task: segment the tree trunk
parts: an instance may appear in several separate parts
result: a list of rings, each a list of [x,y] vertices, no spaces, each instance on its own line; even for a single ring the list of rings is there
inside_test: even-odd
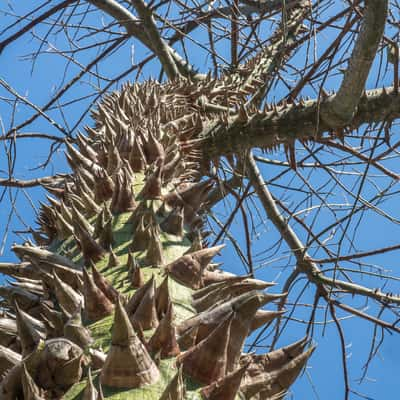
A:
[[[48,205],[42,205],[39,221],[41,231],[33,233],[38,245],[26,243],[12,248],[22,263],[1,265],[1,271],[15,278],[15,282],[0,289],[0,295],[6,300],[4,314],[0,321],[0,369],[5,375],[1,382],[1,398],[5,400],[26,399],[182,399],[265,399],[280,398],[300,373],[313,350],[306,338],[286,347],[263,355],[242,353],[245,341],[249,334],[281,313],[261,309],[264,305],[283,296],[264,292],[270,283],[246,277],[235,276],[216,269],[211,260],[224,246],[207,247],[203,229],[205,204],[214,181],[201,179],[208,167],[203,161],[201,136],[205,131],[209,120],[196,85],[177,81],[163,85],[152,81],[141,85],[129,85],[105,98],[94,113],[94,128],[87,128],[88,136],[79,135],[76,148],[68,143],[66,156],[74,173],[45,184],[51,195]],[[211,89],[217,82],[209,80],[203,85],[203,92]],[[229,104],[235,102],[239,92],[229,98],[222,96]]]

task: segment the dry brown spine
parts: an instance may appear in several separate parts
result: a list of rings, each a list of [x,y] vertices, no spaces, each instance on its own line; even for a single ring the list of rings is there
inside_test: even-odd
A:
[[[204,249],[185,255],[179,258],[166,266],[165,268],[172,277],[179,282],[194,289],[200,289],[203,285],[203,272],[210,261],[225,245],[220,245],[212,248]]]
[[[83,227],[77,223],[74,227],[75,236],[79,246],[83,254],[83,257],[87,263],[88,262],[92,261],[96,262],[101,260],[105,252],[104,248],[99,244],[95,240],[90,232],[89,232]]]
[[[36,369],[36,374],[35,379],[38,385],[44,389],[49,390],[64,389],[69,387],[73,384],[80,381],[82,374],[83,353],[81,348],[65,338],[48,339],[43,345],[43,349],[38,351],[39,357],[39,364]]]
[[[141,327],[145,330],[150,329],[157,328],[158,324],[159,324],[156,307],[155,286],[155,282],[152,278],[152,284],[148,285],[147,288],[142,297],[134,312],[130,318],[131,322],[139,323]]]
[[[146,182],[141,192],[142,197],[147,200],[153,199],[157,199],[161,198],[162,181],[162,177],[163,159],[159,159],[156,164],[155,167],[150,170],[146,179]]]
[[[16,319],[19,339],[20,339],[22,351],[22,355],[26,356],[32,352],[40,341],[45,338],[45,333],[40,331],[36,329],[31,320],[30,316],[20,309],[17,302],[15,302]]]
[[[37,276],[37,272],[35,270],[29,262],[22,262],[20,263],[0,263],[0,273],[6,275],[14,277],[20,277],[33,278]]]
[[[110,245],[109,252],[108,261],[107,265],[107,269],[111,269],[119,265],[120,264],[119,260],[117,256],[114,252],[111,246]]]
[[[99,215],[97,214],[101,213],[102,209],[96,202],[92,196],[92,195],[87,192],[82,190],[81,195],[82,201],[84,204],[86,210],[90,216],[95,215]]]
[[[71,317],[65,324],[63,328],[64,337],[70,340],[77,345],[83,349],[92,343],[93,343],[93,339],[90,332],[87,328],[83,326],[82,321],[81,312],[82,312],[80,305]]]
[[[87,232],[91,235],[93,235],[94,231],[94,229],[88,220],[77,210],[75,206],[72,206],[72,215],[75,222]]]
[[[4,373],[12,368],[21,362],[22,358],[22,356],[17,352],[16,352],[9,348],[3,345],[0,345],[0,375],[3,375]]]
[[[173,209],[168,215],[166,219],[162,222],[160,226],[162,230],[170,234],[182,237],[184,232],[184,218],[183,207],[178,207]]]
[[[91,141],[85,136],[82,133],[78,132],[77,137],[77,141],[79,148],[80,152],[87,158],[89,158],[92,162],[97,163],[98,163],[98,157],[97,152],[93,149],[91,145]]]
[[[96,202],[101,203],[106,201],[112,198],[115,189],[115,185],[111,177],[107,173],[104,169],[100,170],[95,172],[95,196]]]
[[[76,265],[66,257],[38,247],[15,245],[11,248],[19,258],[24,259],[32,259],[40,261],[48,261],[46,262],[62,265],[74,269],[79,270],[79,267]]]
[[[148,248],[145,256],[144,261],[147,265],[154,266],[159,266],[164,264],[163,250],[160,238],[160,230],[158,225],[151,225],[148,227],[149,233],[149,237]]]
[[[174,321],[173,308],[172,303],[170,303],[167,312],[164,316],[156,330],[150,340],[148,344],[149,349],[154,353],[160,351],[160,355],[161,359],[171,357],[177,356],[180,352],[179,346],[176,339],[176,331]]]
[[[179,367],[177,372],[168,385],[165,389],[159,400],[184,400],[186,397],[185,385],[183,379],[183,372],[181,367]]]
[[[113,287],[103,275],[99,272],[94,263],[92,263],[91,266],[93,279],[98,288],[102,291],[111,302],[115,304],[118,298],[119,294],[117,290]]]
[[[284,311],[278,311],[262,310],[258,310],[254,316],[252,322],[251,321],[250,331],[253,331],[270,322],[276,318],[284,314],[286,312]]]
[[[55,225],[57,232],[57,236],[61,239],[65,239],[74,234],[74,229],[72,225],[66,221],[62,214],[54,210],[55,214]]]
[[[114,214],[118,214],[124,212],[133,211],[136,207],[135,197],[134,197],[131,180],[128,173],[126,169],[122,169],[120,173],[117,175],[115,187],[111,204],[111,209]]]
[[[168,309],[171,302],[170,296],[169,293],[169,279],[167,275],[156,291],[156,304],[157,314],[160,320],[164,315],[165,315]]]
[[[238,394],[242,378],[247,368],[247,364],[228,374],[222,378],[215,382],[201,389],[201,393],[202,397],[206,400],[235,400],[237,394]]]
[[[82,272],[65,266],[47,262],[48,261],[41,261],[38,263],[35,261],[33,261],[33,265],[34,265],[36,269],[36,273],[43,279],[50,279],[47,282],[51,287],[54,283],[54,278],[51,274],[54,272],[56,272],[58,276],[62,281],[71,286],[74,290],[79,291],[82,287]],[[42,274],[45,273],[45,275]]]
[[[101,372],[100,380],[102,384],[114,387],[130,388],[134,388],[153,383],[159,379],[159,371],[142,343],[135,334],[126,312],[119,299],[116,306],[112,336],[111,348],[108,353],[107,358]]]
[[[95,388],[93,382],[91,373],[91,369],[89,367],[87,377],[87,383],[82,395],[82,400],[97,400],[98,398],[98,392]]]
[[[90,363],[93,369],[97,370],[102,368],[105,362],[107,355],[100,350],[93,348],[89,348],[88,352],[90,356]]]
[[[111,314],[113,310],[113,304],[94,282],[93,278],[89,274],[85,267],[83,270],[84,290],[83,292],[85,304],[85,314],[87,318],[91,321],[96,321],[105,317]]]
[[[221,285],[218,285],[215,289],[210,291],[205,295],[193,301],[193,305],[197,311],[203,311],[215,304],[219,301],[224,300],[235,297],[241,294],[248,292],[252,290],[262,290],[269,287],[273,285],[272,283],[262,281],[254,279],[244,278],[238,282],[230,280],[228,280]]]
[[[305,352],[299,355],[280,368],[267,372],[263,372],[251,377],[245,379],[240,388],[248,399],[258,393],[264,398],[271,397],[287,390],[291,385],[300,373],[314,350],[313,346]]]
[[[190,348],[196,344],[196,340],[199,328],[198,326],[194,326],[188,329],[180,335],[179,336],[177,340],[179,346],[181,350],[186,350]]]
[[[62,312],[54,310],[53,308],[48,306],[44,301],[40,306],[41,313],[40,314],[42,319],[46,326],[47,332],[47,336],[50,338],[59,337],[63,335],[64,329],[64,323],[63,316]]]
[[[21,379],[23,395],[24,400],[44,400],[44,397],[42,397],[42,392],[43,392],[37,385],[32,378],[28,371],[24,362],[22,364],[22,370]]]
[[[247,372],[251,376],[256,375],[262,372],[269,372],[282,367],[288,362],[293,359],[302,354],[308,342],[308,338],[304,337],[298,341],[286,346],[272,351],[265,354],[258,354],[244,355],[242,358],[244,363],[251,361]]]
[[[147,249],[150,238],[149,226],[150,225],[145,223],[145,214],[144,216],[143,214],[139,216],[139,220],[136,226],[136,230],[135,231],[130,249],[134,252],[139,251],[143,251]]]
[[[70,314],[74,313],[75,311],[83,301],[83,297],[69,285],[61,280],[58,276],[56,272],[53,272],[54,280],[54,284],[55,296],[57,300],[59,305]]]
[[[18,396],[22,395],[22,370],[23,362],[17,364],[8,371],[2,379],[0,385],[0,398],[6,400],[15,400]],[[32,353],[23,359],[23,361],[27,366],[28,370],[37,366],[39,361],[40,353],[36,348]]]
[[[224,320],[204,339],[178,357],[178,362],[182,364],[184,372],[200,383],[205,384],[210,384],[225,376],[227,369],[228,346],[230,337],[233,313]]]
[[[109,219],[102,228],[99,235],[99,244],[103,247],[101,248],[107,249],[114,244],[113,233],[113,224],[112,219]]]
[[[132,287],[136,289],[142,287],[144,284],[144,277],[141,269],[139,265],[133,261],[132,262],[133,267],[129,268],[130,280]],[[134,258],[130,253],[129,256],[133,260],[135,259]]]
[[[129,315],[133,315],[136,310],[141,302],[145,294],[154,283],[154,275],[152,275],[152,277],[141,287],[137,290],[135,292],[129,300],[126,306],[126,310],[128,314]]]

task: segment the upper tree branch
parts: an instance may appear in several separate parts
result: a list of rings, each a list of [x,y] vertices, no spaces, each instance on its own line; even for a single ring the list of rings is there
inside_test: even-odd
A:
[[[232,12],[232,6],[220,7],[215,7],[215,4],[209,11],[200,11],[196,12],[196,16],[173,34],[170,39],[172,43],[184,37],[201,25],[209,23],[213,19],[227,19],[231,18]],[[275,13],[282,9],[282,0],[269,0],[260,2],[256,2],[249,0],[243,0],[239,2],[246,5],[238,5],[239,13],[244,16],[249,17],[254,13],[266,15]],[[285,2],[286,8],[289,10],[298,4],[298,0],[290,0]]]
[[[337,125],[333,125],[319,118],[319,105],[316,99],[295,105],[286,105],[263,112],[254,112],[247,122],[243,122],[236,116],[230,116],[227,123],[222,121],[217,121],[209,125],[203,136],[203,144],[207,156],[211,158],[230,153],[239,153],[246,149],[257,147],[272,149],[282,143],[291,143],[296,140],[312,140],[316,138],[320,139],[323,132],[340,131],[343,127],[341,121],[337,121]],[[357,128],[364,124],[369,124],[392,119],[400,118],[400,96],[396,94],[392,88],[378,89],[368,91],[362,96],[358,107],[349,126],[351,128]],[[330,100],[334,101],[334,94]]]
[[[355,113],[367,79],[369,72],[377,51],[384,30],[388,9],[388,0],[366,0],[365,5],[364,16],[360,32],[358,36],[347,68],[344,74],[340,88],[335,97],[324,103],[321,109],[321,114],[322,118],[328,125],[335,126],[345,125],[349,123]]]
[[[281,69],[285,62],[296,47],[296,37],[302,30],[304,19],[311,13],[311,3],[307,0],[300,1],[288,11],[287,20],[283,15],[281,23],[270,39],[270,44],[254,57],[247,62],[246,65],[251,65],[251,71],[248,77],[243,82],[242,87],[250,86],[259,80],[260,81],[255,92],[248,101],[247,105],[253,104],[259,106],[268,92],[274,81],[273,73]]]
[[[342,151],[347,152],[365,162],[370,164],[391,178],[396,180],[400,180],[400,175],[388,169],[377,161],[373,159],[369,159],[369,157],[358,151],[352,147],[342,143],[336,142],[332,140],[320,140],[321,143],[329,146],[329,147],[338,149]]]
[[[124,27],[128,35],[136,37],[139,40],[147,47],[160,57],[159,50],[152,41],[152,38],[147,35],[142,22],[131,13],[131,12],[114,0],[86,0],[95,6],[118,21],[119,24]],[[168,58],[172,59],[178,69],[182,75],[191,77],[197,79],[202,79],[202,75],[196,73],[191,66],[186,63],[176,51],[165,43],[163,46],[163,51],[167,51],[169,53]],[[163,61],[166,56],[164,53],[160,59],[160,61],[166,70],[173,67],[164,65]]]
[[[179,74],[177,67],[175,63],[169,50],[169,47],[165,41],[161,38],[160,33],[155,23],[151,9],[145,4],[143,0],[131,0],[131,1],[140,17],[143,21],[143,26],[147,35],[149,39],[152,44],[153,49],[157,55],[167,74],[170,79],[176,78]]]
[[[125,28],[127,34],[135,36],[139,36],[143,39],[144,32],[141,26],[141,21],[134,16],[130,11],[114,0],[88,0],[88,2],[92,4],[96,7],[101,10],[105,13],[113,17],[119,24]]]

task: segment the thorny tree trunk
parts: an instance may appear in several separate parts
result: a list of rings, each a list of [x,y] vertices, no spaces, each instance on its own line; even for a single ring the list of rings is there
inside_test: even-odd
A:
[[[198,85],[182,81],[161,85],[155,82],[124,87],[121,92],[106,97],[94,113],[95,128],[88,128],[88,136],[78,136],[78,148],[68,144],[67,158],[74,174],[45,186],[55,197],[49,197],[50,204],[42,206],[39,219],[40,231],[34,234],[41,247],[30,244],[14,245],[13,250],[21,260],[21,264],[0,266],[17,280],[13,285],[0,288],[0,293],[6,300],[9,314],[4,318],[1,369],[5,374],[0,387],[1,399],[99,399],[170,399],[199,398],[228,400],[238,398],[272,399],[285,393],[302,369],[314,348],[304,350],[308,342],[306,338],[285,348],[262,355],[242,354],[244,342],[251,332],[281,314],[260,308],[283,295],[261,292],[273,283],[245,277],[238,277],[213,269],[211,261],[223,246],[206,247],[201,212],[213,184],[211,180],[199,181],[205,167],[200,157],[201,143],[197,140],[210,118],[198,105],[198,92],[208,96],[222,83],[208,80]],[[232,104],[241,95],[239,91],[233,91]]]
[[[38,113],[3,136],[6,140],[41,115],[65,135],[66,157],[73,173],[28,181],[0,180],[3,186],[28,187],[40,184],[49,191],[48,204],[42,204],[38,219],[39,230],[31,231],[36,245],[29,241],[12,247],[21,263],[0,263],[0,271],[16,280],[0,289],[5,306],[0,323],[0,397],[5,400],[28,399],[134,399],[165,400],[198,399],[222,400],[282,398],[305,366],[314,349],[308,336],[265,354],[244,353],[245,340],[256,330],[275,320],[278,333],[288,290],[301,273],[316,287],[315,306],[324,298],[344,344],[341,326],[335,312],[337,307],[399,333],[399,328],[338,301],[332,290],[365,296],[384,304],[400,304],[399,297],[324,273],[278,208],[286,209],[272,195],[261,174],[251,148],[257,147],[270,152],[284,146],[291,169],[298,168],[294,143],[323,143],[343,149],[334,139],[343,139],[350,129],[400,117],[397,68],[393,87],[365,91],[366,81],[382,39],[394,44],[383,35],[388,13],[388,1],[368,0],[362,10],[356,6],[354,19],[347,19],[345,33],[359,20],[361,25],[339,89],[334,95],[321,89],[317,100],[295,100],[311,75],[304,77],[279,104],[265,101],[273,81],[301,40],[306,18],[311,18],[312,5],[306,0],[283,5],[282,20],[266,47],[260,46],[247,61],[238,63],[239,15],[250,15],[264,6],[274,11],[282,6],[274,3],[263,5],[237,1],[225,10],[210,10],[202,16],[207,23],[216,15],[229,15],[231,26],[231,67],[216,77],[200,74],[170,46],[195,28],[189,23],[168,41],[164,39],[157,24],[163,18],[141,0],[130,1],[138,16],[114,0],[89,0],[92,4],[116,20],[126,31],[120,42],[131,36],[140,40],[157,58],[169,80],[165,84],[153,80],[123,86],[120,91],[109,94],[92,110],[94,125],[74,138],[45,113],[63,94],[61,90],[45,107],[37,108],[2,80],[1,86]],[[241,277],[221,270],[211,260],[225,246],[208,244],[205,217],[210,206],[243,184],[243,175],[250,181],[265,211],[296,259],[296,267],[279,294],[264,291],[274,284],[254,278],[253,273]],[[64,1],[0,44],[0,52],[39,22],[77,2]],[[232,169],[232,179],[223,183],[216,175],[223,155]],[[398,176],[375,161],[374,167],[397,180]],[[279,303],[277,312],[263,308],[272,301]],[[345,375],[345,397],[351,391]],[[217,66],[215,51],[211,49],[215,70]],[[118,41],[104,52],[112,52]],[[398,63],[398,49],[395,45],[395,59]]]

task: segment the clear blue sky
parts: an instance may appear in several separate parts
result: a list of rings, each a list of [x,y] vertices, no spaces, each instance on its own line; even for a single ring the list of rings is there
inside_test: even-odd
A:
[[[345,330],[347,359],[352,389],[375,399],[397,398],[400,388],[399,377],[400,341],[399,337],[387,333],[378,355],[371,364],[366,378],[359,386],[358,381],[362,374],[362,368],[367,360],[373,329],[371,324],[353,317],[341,321]],[[38,48],[37,42],[28,34],[1,53],[0,77],[10,84],[22,95],[27,96],[32,103],[42,106],[62,85],[65,62],[58,58],[45,54],[38,58],[32,73],[30,61],[25,61],[20,57]],[[315,332],[315,341],[317,349],[309,363],[306,373],[293,387],[293,398],[300,400],[309,399],[334,400],[343,398],[343,376],[339,341],[337,331],[332,323],[324,324],[324,310],[317,312]],[[9,250],[11,244],[22,240],[12,232],[26,229],[25,224],[34,226],[35,213],[33,206],[38,208],[38,201],[44,199],[44,193],[37,188],[27,191],[8,191],[0,192],[5,198],[0,204],[0,250],[0,262],[15,261],[15,257]],[[253,241],[253,252],[256,266],[261,266],[263,262],[268,263],[258,270],[257,277],[269,280],[276,280],[279,284],[273,291],[278,292],[284,279],[293,268],[293,260],[289,259],[286,247],[282,246],[277,254],[265,253],[265,261],[262,253],[278,239],[275,229],[266,219],[260,207],[261,218],[257,218],[256,203],[250,213],[256,220],[260,234],[258,239]],[[45,161],[49,149],[45,141],[19,140],[14,175],[20,179],[30,179],[68,170],[63,155],[63,148],[58,149],[47,169],[31,170],[33,166]],[[399,236],[395,225],[371,212],[354,235],[360,251],[398,243]],[[106,75],[114,76],[130,63],[132,52],[131,43],[118,51],[111,62],[102,64],[97,72]],[[300,306],[295,317],[279,344],[283,345],[303,337],[306,326],[302,320],[308,318],[309,308]],[[13,104],[3,99],[12,97],[0,87],[0,115],[4,131],[8,130],[11,120]],[[224,239],[228,245],[221,258],[227,269],[243,273],[243,269],[229,241]],[[56,109],[49,113],[61,124],[74,125],[78,113],[82,110],[84,102],[67,107],[66,123]],[[387,255],[369,258],[367,262],[383,264],[396,275],[398,266],[398,251]],[[50,125],[41,119],[22,131],[60,134]],[[242,219],[238,215],[231,228],[231,234],[238,238],[239,245],[245,248]],[[15,149],[6,147],[6,142],[0,142],[0,177],[7,177],[7,166],[6,151]],[[97,81],[93,75],[84,83],[76,85],[73,96],[85,95]],[[193,61],[203,72],[208,62],[200,51],[193,50]],[[395,197],[383,206],[385,211],[396,216],[400,213],[398,203]],[[288,206],[294,199],[282,187],[276,186],[271,189],[277,197],[283,196]],[[14,120],[20,122],[33,112],[18,104]],[[325,213],[315,221],[315,230],[326,225],[334,216]],[[330,33],[320,37],[316,49],[319,55],[330,40]],[[298,178],[291,180],[293,174],[278,181],[280,185],[300,185]],[[313,301],[313,290],[307,288],[299,303],[309,303]],[[269,166],[262,169],[266,179],[273,177],[279,169]],[[338,193],[328,201],[351,202],[347,195]],[[158,67],[151,63],[144,76],[158,76]],[[327,177],[314,174],[311,178],[314,185],[326,182]],[[229,213],[222,203],[215,211],[215,215],[223,217]],[[305,283],[304,279],[297,284],[291,298],[294,302],[296,293],[300,293]],[[379,64],[378,59],[368,85],[373,88]],[[369,199],[377,189],[370,184],[363,193]],[[135,43],[133,57],[138,57],[145,51]],[[329,80],[327,87],[332,89],[339,82],[340,76]],[[68,79],[80,68],[72,66],[65,74]],[[281,152],[266,157],[286,160],[285,155]],[[340,175],[340,179],[351,187],[351,177]],[[373,305],[360,302],[371,313],[376,311]],[[379,177],[374,181],[383,188],[387,182]],[[35,30],[35,34],[43,35],[48,28],[42,27]],[[304,61],[304,53],[299,53],[296,58],[300,64]],[[9,221],[8,217],[12,206],[16,211]],[[366,277],[361,283],[368,285],[373,283]],[[3,21],[12,21],[11,17],[1,16]],[[306,169],[300,172],[306,177],[309,173]],[[381,333],[379,328],[376,334],[379,341]],[[391,82],[388,76],[384,81],[387,85]],[[275,93],[279,94],[282,87],[278,86]],[[80,126],[91,121],[88,117]],[[351,399],[361,398],[352,393]],[[66,43],[54,43],[61,47]],[[134,80],[136,76],[132,74],[129,79]],[[304,240],[306,235],[298,231]],[[345,317],[344,313],[339,313],[339,317]],[[355,249],[346,249],[351,253]],[[299,151],[299,159],[303,153]],[[396,168],[395,162],[391,165]]]

